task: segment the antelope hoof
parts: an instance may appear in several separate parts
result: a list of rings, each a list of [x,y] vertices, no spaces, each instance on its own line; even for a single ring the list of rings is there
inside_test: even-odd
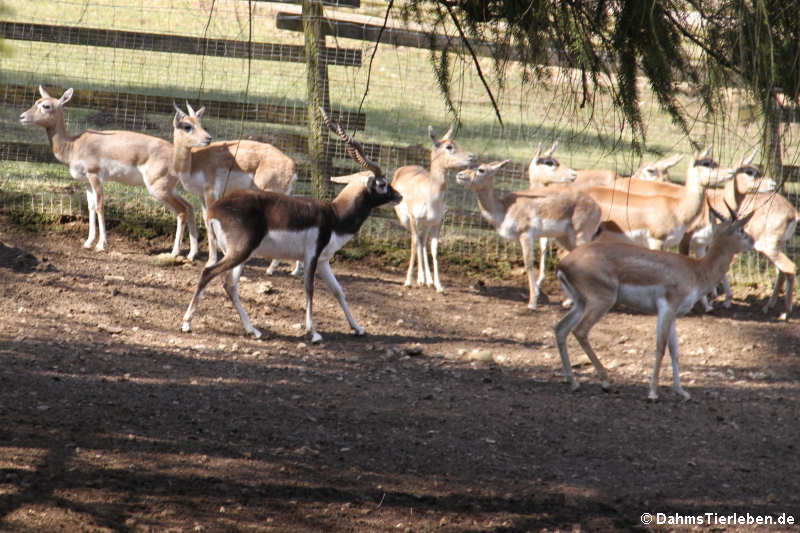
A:
[[[256,328],[253,328],[249,333],[256,339],[261,339],[263,335],[261,331]]]
[[[784,312],[779,315],[778,320],[781,321],[788,322],[789,320],[789,316],[787,312]]]
[[[572,307],[573,303],[573,301],[571,298],[567,298],[561,303],[562,308],[568,308]]]
[[[674,389],[677,394],[681,396],[682,400],[685,402],[687,402],[691,400],[691,395],[681,388],[679,387]]]
[[[191,327],[190,322],[186,321],[184,321],[181,327],[182,332],[187,333],[191,332]]]
[[[435,285],[436,292],[439,293],[444,293],[444,288],[440,285]]]
[[[648,395],[648,399],[647,397],[648,402],[649,402],[653,403],[658,401],[658,394],[653,390],[651,390]]]
[[[528,303],[527,308],[531,310],[536,310],[537,308],[537,304],[535,300]]]
[[[83,248],[87,249],[91,249],[93,246],[93,239],[92,239],[85,241],[85,243],[83,244]]]
[[[364,328],[359,326],[360,327],[354,328],[353,327],[354,335],[357,336],[365,336],[366,333]]]
[[[571,392],[575,392],[579,390],[580,388],[580,384],[578,381],[574,380],[570,382],[570,388]]]
[[[601,387],[604,392],[609,393],[611,388],[609,381],[605,380],[601,382]]]
[[[105,243],[98,243],[95,247],[95,251],[98,252],[104,252],[105,250]]]
[[[314,332],[311,332],[311,343],[313,344],[317,344],[321,342],[322,340],[322,336],[318,333],[316,331],[312,331]]]

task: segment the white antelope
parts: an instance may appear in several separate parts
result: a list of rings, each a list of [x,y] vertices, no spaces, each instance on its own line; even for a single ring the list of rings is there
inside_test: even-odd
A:
[[[416,165],[402,166],[395,171],[391,184],[403,197],[402,202],[395,206],[395,212],[400,222],[411,234],[410,261],[404,286],[411,286],[415,259],[417,264],[417,284],[433,285],[438,292],[444,291],[439,279],[438,264],[438,245],[439,235],[446,211],[446,177],[448,170],[459,170],[475,164],[475,156],[451,139],[452,126],[441,139],[437,139],[430,125],[427,131],[433,143],[430,159],[430,170]],[[427,250],[429,245],[433,268],[432,275]]]
[[[210,266],[218,261],[217,243],[208,219],[208,206],[230,191],[242,189],[257,189],[290,194],[297,179],[296,165],[293,160],[271,144],[249,140],[236,140],[215,142],[192,151],[191,172],[181,174],[181,183],[186,190],[200,198],[204,223],[206,228],[209,255],[206,265]],[[273,274],[280,261],[274,258],[267,270],[267,274]],[[298,263],[292,275],[300,273],[301,263]],[[195,112],[189,107],[189,116]]]
[[[306,303],[305,326],[313,344],[323,339],[315,329],[312,317],[313,288],[315,275],[317,271],[336,298],[356,335],[362,335],[366,332],[354,319],[347,304],[344,293],[332,271],[329,262],[334,253],[353,237],[374,208],[389,203],[398,203],[402,198],[391,186],[378,165],[367,159],[360,144],[345,133],[339,125],[330,122],[324,110],[320,109],[324,122],[345,141],[349,155],[372,174],[367,177],[351,179],[332,203],[306,198],[299,198],[273,192],[249,189],[233,191],[209,207],[209,216],[225,256],[216,264],[204,268],[197,287],[183,319],[182,331],[191,332],[191,321],[206,286],[216,276],[225,273],[224,288],[240,316],[246,332],[260,338],[263,334],[253,326],[239,298],[238,284],[245,262],[254,255],[270,258],[278,257],[303,260],[305,265],[304,276]]]
[[[535,239],[545,236],[555,238],[567,251],[591,240],[597,230],[601,215],[599,207],[585,194],[577,192],[554,193],[536,197],[529,191],[511,192],[499,198],[494,188],[494,174],[509,162],[505,161],[482,164],[475,168],[462,170],[456,175],[457,182],[475,191],[482,215],[492,224],[500,235],[506,239],[519,241],[529,284],[529,309],[536,309],[540,288],[537,278],[533,252]]]
[[[41,97],[31,108],[20,115],[22,125],[35,125],[45,128],[56,159],[67,165],[73,178],[87,183],[87,200],[89,211],[89,235],[84,244],[84,248],[91,248],[96,238],[99,224],[99,237],[95,246],[96,251],[105,251],[106,235],[103,182],[113,181],[128,185],[145,186],[151,196],[168,207],[177,214],[176,235],[171,255],[179,255],[184,224],[188,225],[191,248],[187,257],[192,260],[197,252],[197,230],[192,206],[177,194],[178,174],[188,168],[192,147],[207,145],[211,139],[200,123],[199,118],[176,115],[173,124],[173,144],[158,138],[131,131],[101,131],[89,130],[72,137],[66,131],[64,106],[73,96],[73,88],[68,89],[59,99],[51,97],[40,84],[39,89]]]
[[[709,204],[718,210],[720,205],[727,203],[742,213],[752,213],[752,217],[744,229],[755,239],[754,249],[766,256],[776,267],[778,274],[772,294],[762,310],[765,314],[774,305],[781,290],[784,289],[784,308],[778,320],[789,320],[792,310],[792,299],[796,270],[795,263],[785,254],[784,250],[787,242],[794,235],[800,216],[794,206],[783,196],[775,192],[776,182],[770,178],[765,178],[757,167],[750,165],[741,168],[734,181],[721,190],[708,190]],[[707,208],[695,220],[681,244],[681,253],[688,253],[692,248],[698,257],[704,255],[708,246],[710,229],[709,214]],[[731,307],[732,293],[726,275],[722,280],[725,293],[724,307]],[[703,301],[706,311],[712,309],[707,301]]]
[[[726,219],[715,210],[710,211],[721,223],[714,223],[712,240],[706,255],[700,259],[623,243],[593,242],[577,248],[561,260],[557,274],[564,290],[574,301],[573,308],[553,327],[565,376],[574,391],[580,387],[572,372],[566,344],[568,333],[572,333],[593,364],[605,390],[609,389],[608,376],[588,340],[589,330],[617,303],[641,312],[657,315],[655,359],[648,398],[655,401],[658,397],[658,380],[665,347],[669,348],[672,365],[674,391],[687,401],[691,396],[680,386],[678,341],[675,324],[676,317],[687,313],[699,298],[716,286],[728,268],[735,254],[752,249],[754,241],[743,229],[753,214],[737,220],[734,210],[729,209],[730,219]]]

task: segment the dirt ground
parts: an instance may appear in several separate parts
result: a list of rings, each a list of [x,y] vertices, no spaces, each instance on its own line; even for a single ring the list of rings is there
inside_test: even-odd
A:
[[[779,323],[755,310],[764,295],[737,289],[734,309],[679,319],[682,383],[694,398],[684,404],[670,391],[671,368],[664,364],[660,402],[646,401],[654,340],[655,318],[613,311],[593,331],[593,343],[610,372],[614,389],[605,394],[575,340],[570,340],[571,358],[584,387],[573,394],[564,382],[551,328],[563,313],[556,284],[546,287],[552,303],[527,311],[524,279],[468,278],[449,268],[442,273],[446,292],[403,287],[404,272],[367,261],[333,263],[355,316],[368,329],[366,337],[353,337],[337,304],[321,284],[316,292],[315,318],[324,343],[311,346],[303,337],[302,284],[284,269],[271,279],[264,274],[265,262],[255,260],[245,271],[241,294],[255,324],[267,334],[263,340],[248,339],[219,282],[212,282],[189,334],[180,332],[180,322],[206,257],[192,264],[158,265],[168,241],[136,241],[111,232],[106,254],[82,249],[86,225],[68,231],[32,233],[0,223],[0,531],[103,531],[470,532],[680,530],[715,531],[797,531],[800,518],[800,466],[797,437],[800,406],[800,330],[796,322]],[[643,512],[663,520],[706,520],[702,526],[643,525]],[[761,528],[739,524],[749,517],[775,521]]]

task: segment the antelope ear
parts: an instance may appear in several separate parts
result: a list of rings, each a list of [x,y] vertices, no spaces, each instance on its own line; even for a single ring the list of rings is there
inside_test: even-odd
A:
[[[663,161],[662,167],[664,171],[676,165],[683,159],[684,155],[682,154],[678,154]]]
[[[202,117],[204,114],[206,109],[205,106],[203,106],[198,110],[197,110],[195,115],[198,119]]]
[[[46,91],[42,85],[40,84],[38,88],[40,95],[43,98],[51,98],[51,97]]]
[[[508,163],[511,161],[507,159],[502,161],[490,163],[490,165],[491,169],[495,171],[498,170],[503,167]]]
[[[372,175],[372,172],[367,170],[368,171],[362,171],[348,175],[338,176],[333,176],[329,179],[334,183],[347,184],[354,180],[359,179],[365,179]]]
[[[68,88],[62,95],[59,99],[58,102],[59,107],[63,106],[65,104],[70,101],[73,95],[73,88]]]
[[[451,125],[449,129],[447,131],[442,137],[441,140],[450,140],[451,138],[452,132],[453,134],[454,125]]]
[[[432,126],[428,125],[428,134],[431,139],[433,143],[434,147],[438,147],[440,143],[436,136]]]

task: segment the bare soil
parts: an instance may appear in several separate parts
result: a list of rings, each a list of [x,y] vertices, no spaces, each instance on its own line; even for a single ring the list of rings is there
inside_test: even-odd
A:
[[[266,339],[248,338],[217,280],[209,287],[189,335],[180,332],[180,322],[204,262],[160,265],[158,256],[169,248],[167,241],[136,241],[112,232],[106,254],[82,249],[85,224],[68,231],[28,232],[2,222],[0,236],[0,531],[115,531],[468,532],[681,530],[752,531],[753,526],[719,523],[730,515],[772,518],[775,522],[756,531],[798,530],[777,522],[783,513],[800,521],[800,466],[797,437],[800,408],[800,328],[760,314],[766,288],[737,290],[733,309],[679,319],[683,385],[694,399],[685,403],[670,391],[670,364],[663,365],[661,401],[647,402],[647,384],[653,361],[655,318],[614,310],[593,329],[593,344],[610,372],[614,389],[605,394],[576,342],[570,341],[572,360],[583,387],[573,394],[564,382],[551,327],[563,313],[556,284],[546,287],[552,301],[528,312],[523,275],[503,281],[444,270],[445,293],[403,286],[404,272],[367,261],[333,263],[355,316],[367,329],[366,337],[353,337],[338,306],[321,283],[316,291],[315,316],[324,343],[311,346],[303,336],[303,293],[300,281],[283,272],[268,279],[263,260],[246,267],[241,298]],[[645,512],[716,519],[710,526],[643,526],[640,516]]]

